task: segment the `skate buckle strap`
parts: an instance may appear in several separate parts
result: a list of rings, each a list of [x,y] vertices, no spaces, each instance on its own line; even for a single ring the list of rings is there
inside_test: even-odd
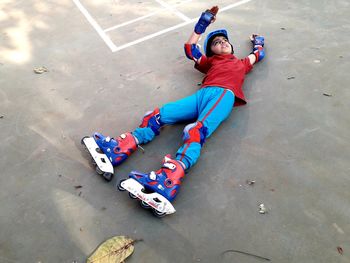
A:
[[[157,176],[155,172],[153,171],[152,171],[149,176],[150,179],[152,180],[156,180]]]
[[[162,165],[164,166],[162,167],[167,168],[171,170],[174,170],[176,167],[176,165],[172,163],[167,162]]]

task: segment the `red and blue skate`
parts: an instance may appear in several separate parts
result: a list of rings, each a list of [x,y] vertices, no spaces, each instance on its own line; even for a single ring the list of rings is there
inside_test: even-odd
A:
[[[91,155],[93,159],[93,164],[96,165],[96,172],[101,175],[108,181],[112,180],[114,173],[114,166],[118,166],[123,162],[137,149],[137,145],[134,136],[130,133],[125,133],[121,135],[116,139],[105,136],[99,133],[94,133],[92,137],[86,136],[81,141]]]
[[[162,168],[155,172],[153,171],[147,174],[136,171],[132,171],[129,175],[129,179],[121,180],[118,186],[119,190],[123,191],[127,190],[129,192],[129,196],[134,199],[140,199],[142,208],[151,208],[154,214],[158,217],[162,217],[168,214],[175,213],[175,209],[171,203],[175,198],[179,191],[182,180],[185,174],[184,168],[182,167],[181,163],[176,160],[171,159],[168,154],[163,160]]]

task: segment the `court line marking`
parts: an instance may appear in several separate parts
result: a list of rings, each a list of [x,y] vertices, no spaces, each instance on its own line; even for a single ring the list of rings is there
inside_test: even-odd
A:
[[[243,0],[241,1],[240,1],[236,3],[229,5],[221,9],[220,8],[218,13],[223,12],[225,11],[241,5],[252,1],[253,0]]]
[[[134,23],[147,18],[155,15],[163,11],[164,10],[159,10],[152,12],[148,14],[132,20],[125,22],[121,24],[110,27],[104,30],[104,32],[108,32],[121,27]],[[193,0],[186,0],[169,7],[174,7],[180,5],[184,3],[190,2]]]
[[[161,35],[172,31],[179,28],[183,27],[196,21],[199,19],[199,16],[171,27],[164,29],[152,34],[146,35],[146,36],[130,42],[126,44],[120,46],[116,46],[111,40],[105,32],[97,23],[79,1],[80,0],[72,0],[77,6],[93,27],[111,50],[113,53],[132,46]],[[233,8],[247,3],[254,0],[241,0],[240,2],[234,3],[223,8],[219,9],[219,13],[226,11]],[[128,23],[129,25],[131,21],[112,27],[117,28]],[[109,28],[111,30],[113,30]]]
[[[153,16],[158,13],[160,12],[158,11],[154,12],[153,12],[147,15],[142,16],[138,18],[131,20],[115,26],[110,27],[104,30],[104,32],[112,31],[112,30],[128,25],[136,22],[147,18]]]
[[[114,52],[115,52],[129,47],[145,41],[161,35],[174,30],[181,27],[185,26],[191,23],[197,19],[197,18],[190,20],[168,28],[146,36],[130,42],[128,43],[117,47],[115,51],[111,51]]]
[[[154,0],[166,9],[170,11],[185,21],[190,21],[191,19],[183,14],[183,13],[180,12],[172,6],[166,3],[161,0]]]
[[[73,1],[81,12],[85,17],[91,25],[97,32],[111,50],[113,52],[117,51],[117,47],[112,41],[109,37],[102,29],[99,25],[84,7],[80,2],[79,0],[73,0]]]
[[[161,35],[174,30],[178,28],[180,28],[198,20],[199,18],[199,16],[197,17],[179,24],[157,32],[138,39],[117,47],[115,51],[111,51],[114,52],[116,52],[121,50],[127,48],[145,41]],[[241,1],[230,5],[226,7],[221,9],[221,12],[219,9],[219,13],[233,8],[238,6],[249,2],[254,0],[243,0]]]

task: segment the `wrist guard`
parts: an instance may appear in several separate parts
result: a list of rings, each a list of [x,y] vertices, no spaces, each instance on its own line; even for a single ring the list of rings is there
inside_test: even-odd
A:
[[[207,28],[214,18],[218,11],[218,7],[216,6],[209,10],[209,9],[202,13],[194,29],[195,33],[199,34],[203,34]]]
[[[260,35],[253,34],[251,37],[251,41],[255,47],[257,45],[264,47],[264,37],[262,36],[258,36]]]
[[[256,58],[256,62],[257,62],[261,61],[264,57],[265,56],[264,47],[264,37],[262,36],[256,35],[252,35],[251,37],[251,41],[253,44],[253,52],[252,50],[251,54],[254,54]]]

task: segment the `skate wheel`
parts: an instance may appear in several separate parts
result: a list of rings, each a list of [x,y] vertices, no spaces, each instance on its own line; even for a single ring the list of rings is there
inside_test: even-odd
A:
[[[160,212],[155,209],[152,209],[153,214],[157,217],[160,218],[164,217],[166,214],[165,212]]]
[[[136,198],[138,197],[133,194],[129,192],[129,197],[132,199],[138,199]]]
[[[89,136],[84,136],[81,140],[81,144],[84,145],[86,145],[84,143],[84,139],[87,138],[91,137]]]
[[[102,175],[103,175],[103,172],[97,165],[95,169],[97,173],[97,174]]]
[[[117,186],[118,190],[121,191],[125,191],[126,189],[122,187],[121,183],[125,181],[127,179],[124,179],[120,180],[120,181]]]
[[[150,209],[152,207],[150,205],[143,201],[140,202],[141,207],[146,209]]]
[[[97,153],[104,154],[104,152],[99,148],[97,148],[95,149]]]
[[[85,137],[86,138],[89,138],[89,136],[84,136],[81,140],[81,145],[82,145],[84,150],[89,153],[89,151],[84,142]]]
[[[105,180],[109,182],[113,179],[113,174],[108,172],[104,172],[103,175],[102,175]]]

